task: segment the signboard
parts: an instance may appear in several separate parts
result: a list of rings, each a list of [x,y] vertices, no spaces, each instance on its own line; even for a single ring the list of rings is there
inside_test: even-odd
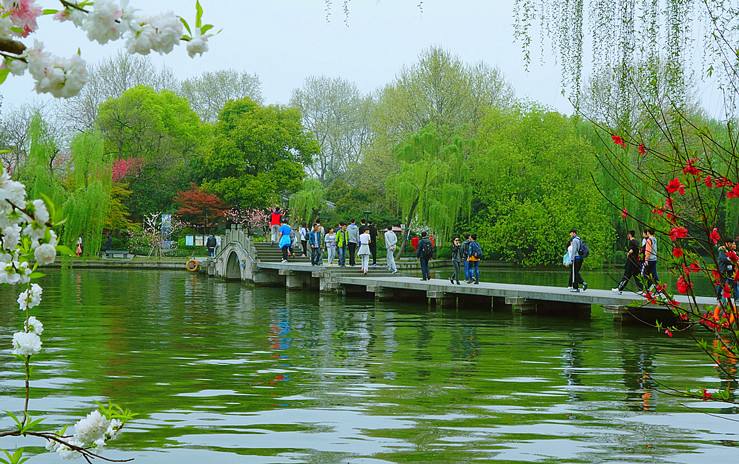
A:
[[[195,245],[196,246],[200,247],[205,246],[205,237],[201,235],[199,235],[194,237],[194,241]]]
[[[190,235],[186,235],[188,236],[185,236],[185,246],[189,247],[193,247],[194,245],[194,236]]]

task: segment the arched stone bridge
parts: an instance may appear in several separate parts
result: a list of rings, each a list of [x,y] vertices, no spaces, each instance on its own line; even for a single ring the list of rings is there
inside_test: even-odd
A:
[[[231,228],[226,230],[224,237],[216,251],[215,257],[208,261],[207,270],[209,275],[223,278],[229,280],[254,281],[257,269],[256,251],[253,246],[250,238],[245,230],[240,228]]]

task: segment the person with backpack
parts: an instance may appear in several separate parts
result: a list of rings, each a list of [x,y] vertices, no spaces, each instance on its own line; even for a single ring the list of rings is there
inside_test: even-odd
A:
[[[718,271],[721,277],[716,288],[717,300],[727,306],[733,292],[734,301],[735,307],[739,300],[739,296],[737,287],[736,272],[737,263],[731,259],[736,257],[736,239],[726,238],[723,246],[718,247]],[[728,288],[728,298],[725,291]]]
[[[474,282],[475,285],[479,284],[479,263],[483,256],[482,248],[476,240],[476,234],[470,234],[470,241],[468,247],[468,258],[467,258],[469,269],[469,278],[467,281],[468,285]]]
[[[657,285],[659,281],[657,273],[657,239],[653,229],[647,229],[646,231],[647,235],[645,245],[645,251],[644,264],[642,268],[642,276],[648,284],[649,289],[650,288]]]
[[[425,281],[430,280],[429,263],[433,255],[433,247],[428,237],[428,234],[425,230],[421,235],[416,253],[420,261],[422,276],[421,280]]]
[[[571,242],[570,247],[571,269],[569,276],[569,288],[571,292],[580,292],[579,287],[582,283],[583,291],[587,290],[588,286],[586,282],[583,279],[580,273],[584,259],[589,255],[589,250],[582,240],[577,234],[577,231],[574,227],[570,232]]]
[[[467,233],[465,241],[461,244],[461,257],[463,261],[464,267],[464,279],[466,283],[469,283],[471,280],[469,269],[470,270],[468,258],[469,256],[469,245],[471,241],[471,235]]]
[[[211,234],[207,239],[206,243],[206,247],[208,251],[208,256],[212,259],[215,255],[215,251],[217,243],[215,236]],[[110,234],[108,237],[110,238]],[[106,244],[107,246],[107,241]]]
[[[626,261],[624,267],[624,273],[622,278],[617,287],[611,290],[615,293],[621,294],[631,278],[635,276],[635,284],[637,287],[638,291],[642,291],[642,285],[639,278],[641,267],[639,255],[640,255],[640,248],[635,236],[635,232],[631,229],[627,234],[628,245],[626,257]]]
[[[452,245],[451,254],[451,258],[454,271],[450,277],[450,281],[453,285],[456,279],[456,284],[460,285],[459,277],[464,267],[464,259],[462,253],[462,245],[459,237],[454,237]]]
[[[278,244],[282,252],[282,263],[288,262],[289,251],[291,244],[291,234],[292,230],[290,226],[288,225],[287,221],[284,217],[280,220],[282,224],[279,230],[280,236]]]

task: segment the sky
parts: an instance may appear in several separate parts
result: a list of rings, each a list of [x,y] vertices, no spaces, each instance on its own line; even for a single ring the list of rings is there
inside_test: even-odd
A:
[[[325,0],[201,0],[205,13],[204,20],[224,30],[210,41],[210,52],[190,60],[183,45],[168,55],[150,55],[156,64],[169,66],[181,80],[205,72],[230,68],[257,74],[261,81],[265,103],[287,103],[293,90],[301,86],[306,77],[313,75],[339,77],[355,82],[360,90],[369,93],[391,82],[404,65],[413,65],[422,51],[432,46],[440,46],[452,52],[468,63],[484,62],[499,67],[515,90],[517,97],[533,100],[564,113],[572,113],[572,107],[561,93],[559,69],[551,53],[545,53],[543,65],[536,58],[529,71],[525,70],[520,46],[513,41],[513,0],[424,0],[419,8],[419,0],[351,0],[348,21],[344,16],[342,0],[332,0],[331,17],[327,22]],[[83,58],[91,65],[125,48],[123,40],[103,46],[88,41],[84,33],[68,23],[59,23],[45,16],[35,37],[56,55],[68,56],[81,49]],[[46,100],[34,93],[32,79],[27,75],[22,77],[10,77],[0,88],[4,107]],[[194,0],[130,0],[130,4],[148,13],[173,11],[189,20],[194,19]],[[42,6],[55,7],[59,2],[41,0]]]

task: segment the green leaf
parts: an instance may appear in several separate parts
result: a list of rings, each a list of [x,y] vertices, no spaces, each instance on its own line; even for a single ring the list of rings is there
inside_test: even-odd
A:
[[[31,280],[39,279],[46,276],[47,275],[41,272],[32,272],[30,276],[29,276]]]
[[[64,245],[57,245],[56,248],[57,252],[62,255],[67,256],[74,256],[74,254],[72,250],[68,247]]]
[[[53,9],[43,9],[42,12],[43,15],[51,15],[55,14],[59,12],[59,10]]]
[[[214,28],[215,27],[211,24],[206,24],[200,29],[201,33],[201,35],[205,35],[208,31]]]
[[[4,69],[0,69],[0,85],[2,85],[10,74],[10,70],[7,68],[2,68]]]
[[[22,428],[22,422],[15,414],[10,411],[6,411],[7,416],[11,418],[17,426],[19,430]]]
[[[179,17],[180,20],[183,25],[190,35],[192,35],[192,33],[189,25],[186,20],[182,17]]]
[[[200,28],[202,23],[203,9],[199,1],[200,0],[196,0],[196,24],[195,24],[197,28]]]

